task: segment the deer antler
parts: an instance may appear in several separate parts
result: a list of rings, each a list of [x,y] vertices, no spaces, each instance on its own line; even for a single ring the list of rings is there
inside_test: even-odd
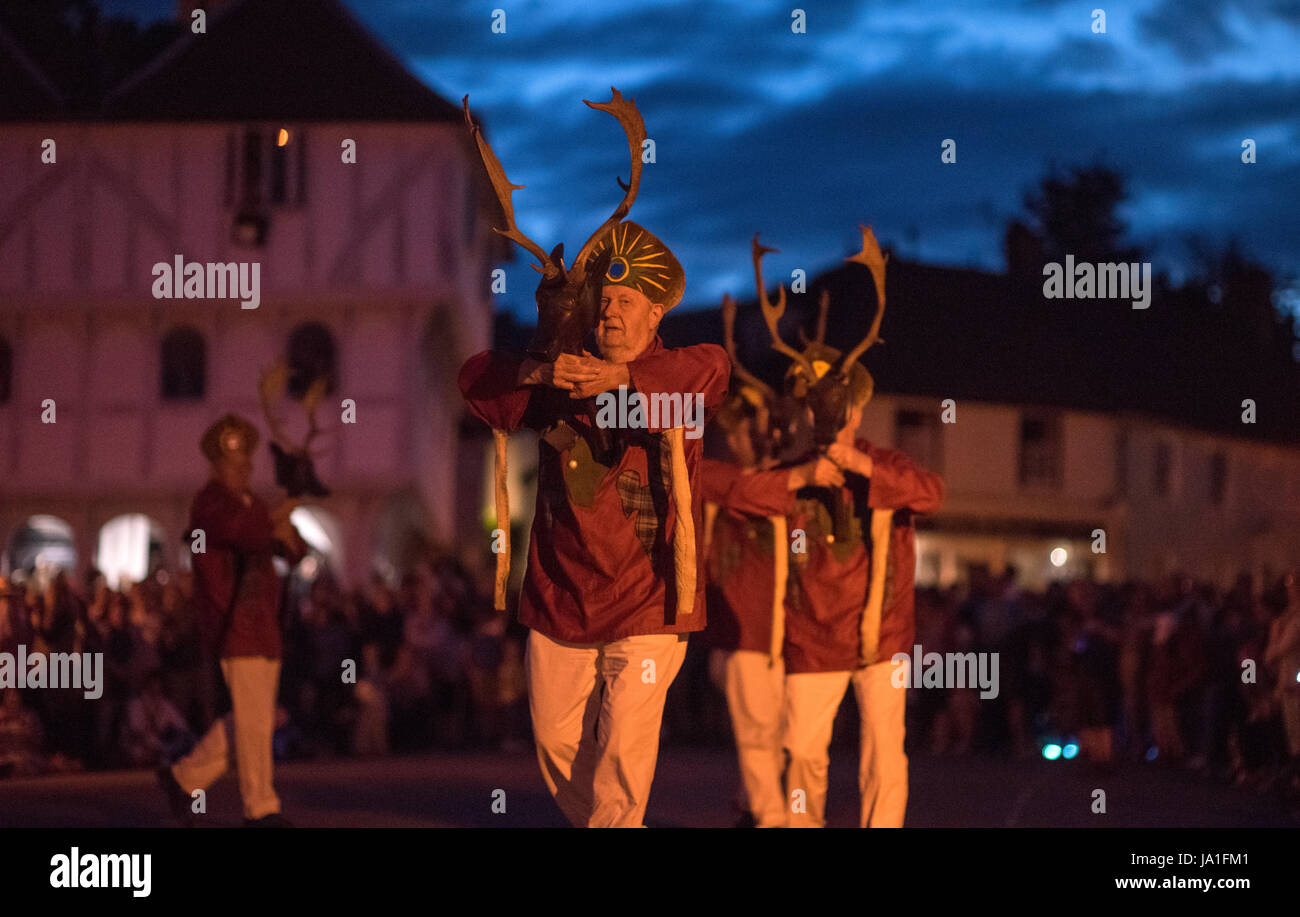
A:
[[[619,185],[625,190],[625,196],[613,213],[591,236],[583,246],[573,264],[575,269],[584,271],[588,258],[598,243],[611,228],[619,223],[628,213],[638,193],[642,170],[641,146],[647,137],[643,119],[633,100],[624,98],[618,90],[611,87],[612,97],[610,102],[600,103],[583,100],[591,108],[613,115],[623,127],[628,141],[631,159],[630,181],[626,185],[618,178]]]
[[[859,225],[863,241],[862,251],[844,260],[863,264],[869,268],[873,277],[877,299],[877,309],[871,326],[866,337],[841,361],[841,372],[847,372],[852,363],[879,340],[879,331],[885,307],[885,268],[888,256],[883,255],[871,228]]]
[[[283,395],[287,387],[289,370],[285,362],[281,359],[262,371],[259,382],[259,397],[265,418],[271,433],[271,439],[284,447],[290,442],[274,412],[273,406]]]
[[[816,337],[810,341],[802,327],[799,330],[800,341],[805,347],[812,343],[824,345],[825,341],[826,324],[829,306],[829,290],[823,289],[820,294],[818,319],[816,327]]]
[[[540,266],[532,266],[549,278],[556,276],[560,270],[552,261],[542,247],[522,233],[516,226],[512,201],[512,192],[526,187],[511,183],[493,150],[483,136],[480,127],[473,121],[468,104],[468,94],[462,100],[466,122],[476,143],[505,216],[507,224],[506,232],[494,227],[493,231],[515,242],[538,259]]]
[[[820,345],[825,345],[826,326],[830,299],[828,290],[823,288],[820,295],[819,302],[819,311],[816,329],[816,335],[815,342]]]
[[[798,351],[788,345],[781,339],[778,328],[778,322],[784,313],[786,305],[786,293],[783,285],[778,285],[778,303],[774,308],[767,297],[761,269],[761,260],[763,255],[777,250],[760,245],[757,232],[752,242],[752,253],[759,303],[772,340],[773,349],[787,356],[801,366],[808,375],[809,384],[814,384],[818,377],[811,363]]]
[[[329,380],[322,375],[312,382],[304,396],[302,402],[308,421],[308,432],[302,446],[303,451],[306,451],[311,442],[321,431],[316,420],[315,413],[326,392]]]
[[[775,400],[775,394],[771,386],[759,379],[747,370],[740,362],[737,355],[734,334],[734,326],[737,308],[735,300],[728,294],[723,296],[722,307],[722,313],[724,329],[724,345],[728,356],[731,361],[733,373],[744,382],[760,390],[768,401]]]

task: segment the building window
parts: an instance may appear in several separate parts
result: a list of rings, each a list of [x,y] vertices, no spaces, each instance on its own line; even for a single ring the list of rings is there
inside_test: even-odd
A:
[[[8,402],[12,396],[13,354],[12,349],[5,337],[0,337],[0,404]]]
[[[1156,444],[1153,474],[1153,491],[1160,496],[1167,496],[1170,490],[1172,471],[1172,450],[1168,443],[1163,441]]]
[[[906,453],[925,469],[942,473],[942,425],[937,413],[912,410],[897,410],[895,417],[895,433],[894,442],[897,448]]]
[[[327,379],[326,394],[332,394],[336,390],[337,382],[335,346],[332,335],[326,326],[320,323],[313,322],[299,325],[289,335],[287,350],[287,360],[290,373],[288,391],[293,398],[301,399],[316,379],[323,378]]]
[[[201,333],[193,327],[181,326],[170,331],[163,339],[161,349],[161,397],[165,400],[190,400],[203,398],[205,392],[206,372],[206,343]]]
[[[225,204],[235,210],[233,237],[239,244],[251,246],[264,245],[269,227],[269,208],[299,207],[305,204],[306,178],[306,136],[301,127],[270,125],[248,127],[230,135],[227,141],[225,179]]]
[[[1062,446],[1061,425],[1058,417],[1041,415],[1022,418],[1020,429],[1019,481],[1022,486],[1060,487],[1062,476]]]
[[[1210,457],[1209,470],[1209,499],[1216,506],[1222,506],[1226,494],[1228,470],[1226,454],[1222,452],[1217,452]]]

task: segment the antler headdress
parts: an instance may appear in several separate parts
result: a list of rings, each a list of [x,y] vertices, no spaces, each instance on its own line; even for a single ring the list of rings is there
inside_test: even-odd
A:
[[[885,308],[885,268],[887,256],[883,255],[871,229],[859,225],[862,236],[862,250],[844,260],[863,264],[871,271],[876,291],[876,311],[868,334],[846,355],[824,343],[825,323],[830,296],[823,290],[820,306],[817,337],[801,351],[796,350],[781,338],[777,324],[785,312],[786,296],[783,284],[778,286],[778,302],[774,305],[769,300],[763,280],[761,261],[765,254],[777,251],[760,245],[757,233],[752,241],[752,254],[758,298],[774,349],[791,359],[792,365],[787,375],[796,394],[805,399],[814,416],[814,436],[819,446],[825,447],[833,440],[849,407],[865,404],[874,392],[874,382],[859,358],[879,340],[879,331]]]
[[[306,495],[326,497],[331,492],[320,481],[316,474],[308,447],[321,431],[316,421],[315,413],[326,392],[328,379],[322,376],[312,381],[302,399],[302,405],[308,421],[307,434],[300,444],[289,438],[276,411],[276,406],[286,392],[290,369],[281,359],[262,372],[259,382],[259,398],[271,435],[269,445],[273,455],[277,483],[285,488],[290,498]]]
[[[648,261],[637,261],[635,254],[619,250],[628,237],[605,244],[630,211],[638,193],[642,170],[641,148],[646,138],[645,124],[634,102],[611,86],[611,101],[600,103],[583,100],[590,108],[613,115],[624,129],[631,159],[629,183],[617,182],[626,194],[611,215],[591,234],[568,269],[564,263],[562,242],[549,253],[517,228],[512,200],[513,191],[525,187],[509,182],[502,165],[470,115],[467,95],[462,99],[465,117],[506,219],[506,229],[493,229],[531,253],[539,263],[533,266],[542,276],[536,291],[539,319],[537,330],[527,349],[537,360],[552,361],[562,352],[581,354],[585,340],[598,323],[600,294],[605,283],[626,283],[633,272],[665,285],[664,308],[670,308],[681,298],[680,267],[660,242],[652,253],[665,262],[667,277],[659,278]],[[693,611],[696,571],[693,522],[681,427],[665,432],[672,458],[672,494],[677,523],[673,534],[679,614]],[[494,430],[497,524],[504,534],[497,557],[495,605],[504,610],[509,569],[509,500],[506,482],[506,431]],[[623,262],[628,274],[621,279],[608,275],[616,259],[630,254]]]

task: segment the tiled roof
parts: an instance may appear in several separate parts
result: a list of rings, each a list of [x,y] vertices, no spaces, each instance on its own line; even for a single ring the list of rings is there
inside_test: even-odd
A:
[[[1177,292],[1157,292],[1147,310],[1135,310],[1128,301],[1044,300],[1040,279],[921,264],[891,257],[887,278],[887,306],[879,342],[863,358],[880,392],[1151,416],[1205,431],[1288,444],[1300,444],[1300,367],[1265,341],[1269,332],[1229,313],[1228,297],[1219,311],[1183,302]],[[831,291],[828,343],[846,351],[865,335],[874,311],[874,290],[867,270],[846,264],[809,281],[807,294],[792,297],[781,327],[785,340],[797,346],[799,324],[812,331],[821,288]],[[754,297],[739,305],[736,333],[740,360],[753,372],[776,383],[789,362],[773,352]],[[677,311],[664,318],[662,335],[669,346],[722,341],[720,311]],[[1256,401],[1256,423],[1242,424],[1243,399]]]
[[[0,120],[45,120],[62,114],[63,101],[54,85],[6,31],[0,27]]]
[[[107,119],[162,121],[289,119],[304,121],[451,121],[461,118],[460,110],[421,83],[336,0],[241,0],[208,16],[206,34],[186,34],[152,63],[108,94],[101,115]]]

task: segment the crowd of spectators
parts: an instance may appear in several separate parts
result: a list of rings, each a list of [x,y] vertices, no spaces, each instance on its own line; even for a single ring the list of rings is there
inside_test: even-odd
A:
[[[443,557],[420,563],[394,589],[377,577],[363,589],[345,593],[325,568],[309,582],[296,576],[286,581],[283,623],[285,634],[275,746],[277,758],[384,754],[428,748],[527,747],[529,739],[523,668],[523,633],[492,605],[490,597],[454,559]],[[0,652],[36,654],[103,653],[100,695],[89,699],[80,687],[0,688],[0,776],[154,765],[181,757],[229,705],[216,659],[202,646],[190,574],[157,572],[142,582],[111,589],[103,575],[92,569],[78,589],[67,572],[57,572],[41,589],[30,579],[25,587],[0,589]]]
[[[1029,592],[1018,587],[1014,569],[996,577],[977,571],[960,589],[917,589],[916,642],[924,653],[998,653],[996,698],[952,686],[909,691],[908,742],[913,753],[1038,755],[1048,744],[1078,748],[1080,758],[1100,768],[1126,763],[1184,767],[1217,779],[1300,800],[1300,587],[1293,576],[1258,591],[1244,575],[1227,591],[1176,576],[1154,583],[1100,584],[1080,579]],[[523,652],[526,632],[491,605],[490,570],[475,577],[449,556],[421,561],[394,589],[377,577],[360,590],[343,591],[325,567],[311,582],[296,577],[286,582],[285,645],[275,746],[277,757],[366,756],[431,749],[496,748],[526,750],[530,744]],[[227,702],[219,671],[200,643],[189,575],[160,573],[118,591],[92,570],[79,590],[63,572],[44,585],[0,593],[0,651],[104,653],[102,696],[92,700],[77,689],[0,689],[0,775],[151,765],[183,755]],[[731,741],[726,710],[704,646],[695,640],[669,697],[663,728],[667,743],[723,745]],[[845,709],[836,728],[837,741],[852,743],[855,717]]]
[[[917,643],[928,653],[998,653],[998,697],[982,700],[978,691],[949,688],[910,693],[917,744],[936,755],[1001,750],[1023,756],[1040,754],[1044,748],[1073,746],[1086,761],[1103,768],[1126,762],[1182,767],[1219,779],[1300,797],[1300,589],[1291,575],[1257,593],[1246,575],[1226,591],[1176,575],[1154,583],[1100,584],[1085,580],[1054,583],[1039,593],[1019,589],[1013,569],[1000,576],[975,575],[965,590],[917,590]]]

